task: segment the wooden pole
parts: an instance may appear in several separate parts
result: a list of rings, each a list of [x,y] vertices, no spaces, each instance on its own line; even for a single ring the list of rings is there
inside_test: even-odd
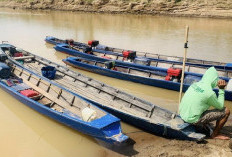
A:
[[[188,45],[188,38],[189,26],[186,26],[185,38],[184,49],[185,49],[184,52],[183,61],[182,70],[181,83],[180,87],[179,100],[178,108],[177,113],[179,113],[179,107],[181,100],[182,96],[183,82],[184,78],[185,66],[187,51]]]

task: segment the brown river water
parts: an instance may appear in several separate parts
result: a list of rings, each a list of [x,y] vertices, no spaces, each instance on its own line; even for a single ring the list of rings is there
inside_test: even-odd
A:
[[[125,48],[155,53],[171,55],[182,56],[183,52],[185,26],[190,25],[188,57],[203,59],[231,62],[232,54],[232,20],[220,19],[194,18],[167,17],[159,16],[119,15],[97,14],[50,11],[29,11],[5,9],[0,8],[0,41],[7,41],[14,45],[36,54],[42,56],[58,63],[63,64],[61,60],[67,56],[67,55],[54,51],[53,46],[44,42],[45,37],[49,35],[61,38],[71,38],[83,42],[94,39],[98,40],[102,43],[114,47]],[[0,133],[0,148],[1,156],[16,156],[20,157],[43,156],[55,157],[64,156],[88,156],[101,157],[113,152],[108,149],[100,145],[92,138],[69,128],[54,121],[40,114],[21,103],[2,90],[0,88],[0,122],[1,126]],[[162,89],[106,77],[79,70],[76,70],[84,74],[135,95],[172,111],[176,111],[178,99],[178,92],[171,91]],[[125,133],[132,133],[141,130],[122,122],[122,128]],[[231,102],[226,102],[226,106],[230,106]],[[118,155],[116,152],[112,154]]]

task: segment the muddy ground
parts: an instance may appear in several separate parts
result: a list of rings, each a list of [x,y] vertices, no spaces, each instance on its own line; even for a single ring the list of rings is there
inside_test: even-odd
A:
[[[146,157],[232,157],[232,151],[229,147],[230,140],[206,139],[201,142],[187,141],[173,140],[160,137],[141,131],[136,132],[127,133],[135,143],[134,145],[131,144],[130,146],[119,148],[112,151],[103,153],[105,157],[125,156]],[[223,129],[222,133],[232,138],[232,115],[229,119]]]
[[[78,11],[104,13],[108,13],[121,14],[123,13],[136,14],[165,15],[174,16],[203,17],[229,18],[232,18],[232,0],[219,0],[221,1],[215,0],[183,0],[0,0],[0,7],[8,7],[18,9],[16,8],[25,9],[29,9],[36,10],[34,9],[53,10],[59,10]]]

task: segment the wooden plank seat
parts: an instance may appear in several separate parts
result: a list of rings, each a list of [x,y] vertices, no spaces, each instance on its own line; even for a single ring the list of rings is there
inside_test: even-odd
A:
[[[52,102],[54,104],[51,100],[46,97],[42,96],[41,97],[38,101],[40,103],[46,106],[51,107],[52,107]]]
[[[36,57],[34,56],[24,56],[22,57],[13,57],[13,59],[18,60],[32,59]]]

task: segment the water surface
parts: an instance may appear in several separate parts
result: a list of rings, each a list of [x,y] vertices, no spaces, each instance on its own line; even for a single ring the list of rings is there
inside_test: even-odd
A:
[[[44,38],[48,35],[55,36],[61,38],[71,38],[83,42],[94,39],[100,41],[100,43],[115,47],[133,49],[147,52],[171,55],[182,56],[183,52],[185,26],[190,25],[188,57],[203,59],[231,62],[232,54],[232,28],[232,21],[224,19],[190,18],[168,17],[159,16],[119,15],[97,14],[50,11],[29,11],[5,9],[0,8],[0,41],[8,41],[13,44],[26,50],[49,59],[58,63],[63,64],[61,60],[68,56],[54,51],[53,46],[44,42]],[[102,157],[112,153],[111,151],[101,146],[93,139],[58,123],[40,114],[21,103],[0,89],[0,103],[1,107],[0,116],[0,122],[1,126],[0,133],[0,151],[2,156],[70,156],[91,156]],[[162,89],[115,79],[77,70],[89,76],[113,86],[126,91],[158,105],[173,111],[177,109],[178,96],[177,92]],[[139,131],[139,129],[123,123],[122,125],[125,133],[129,133]],[[118,155],[116,152],[112,155]],[[232,103],[226,102],[227,105]]]

